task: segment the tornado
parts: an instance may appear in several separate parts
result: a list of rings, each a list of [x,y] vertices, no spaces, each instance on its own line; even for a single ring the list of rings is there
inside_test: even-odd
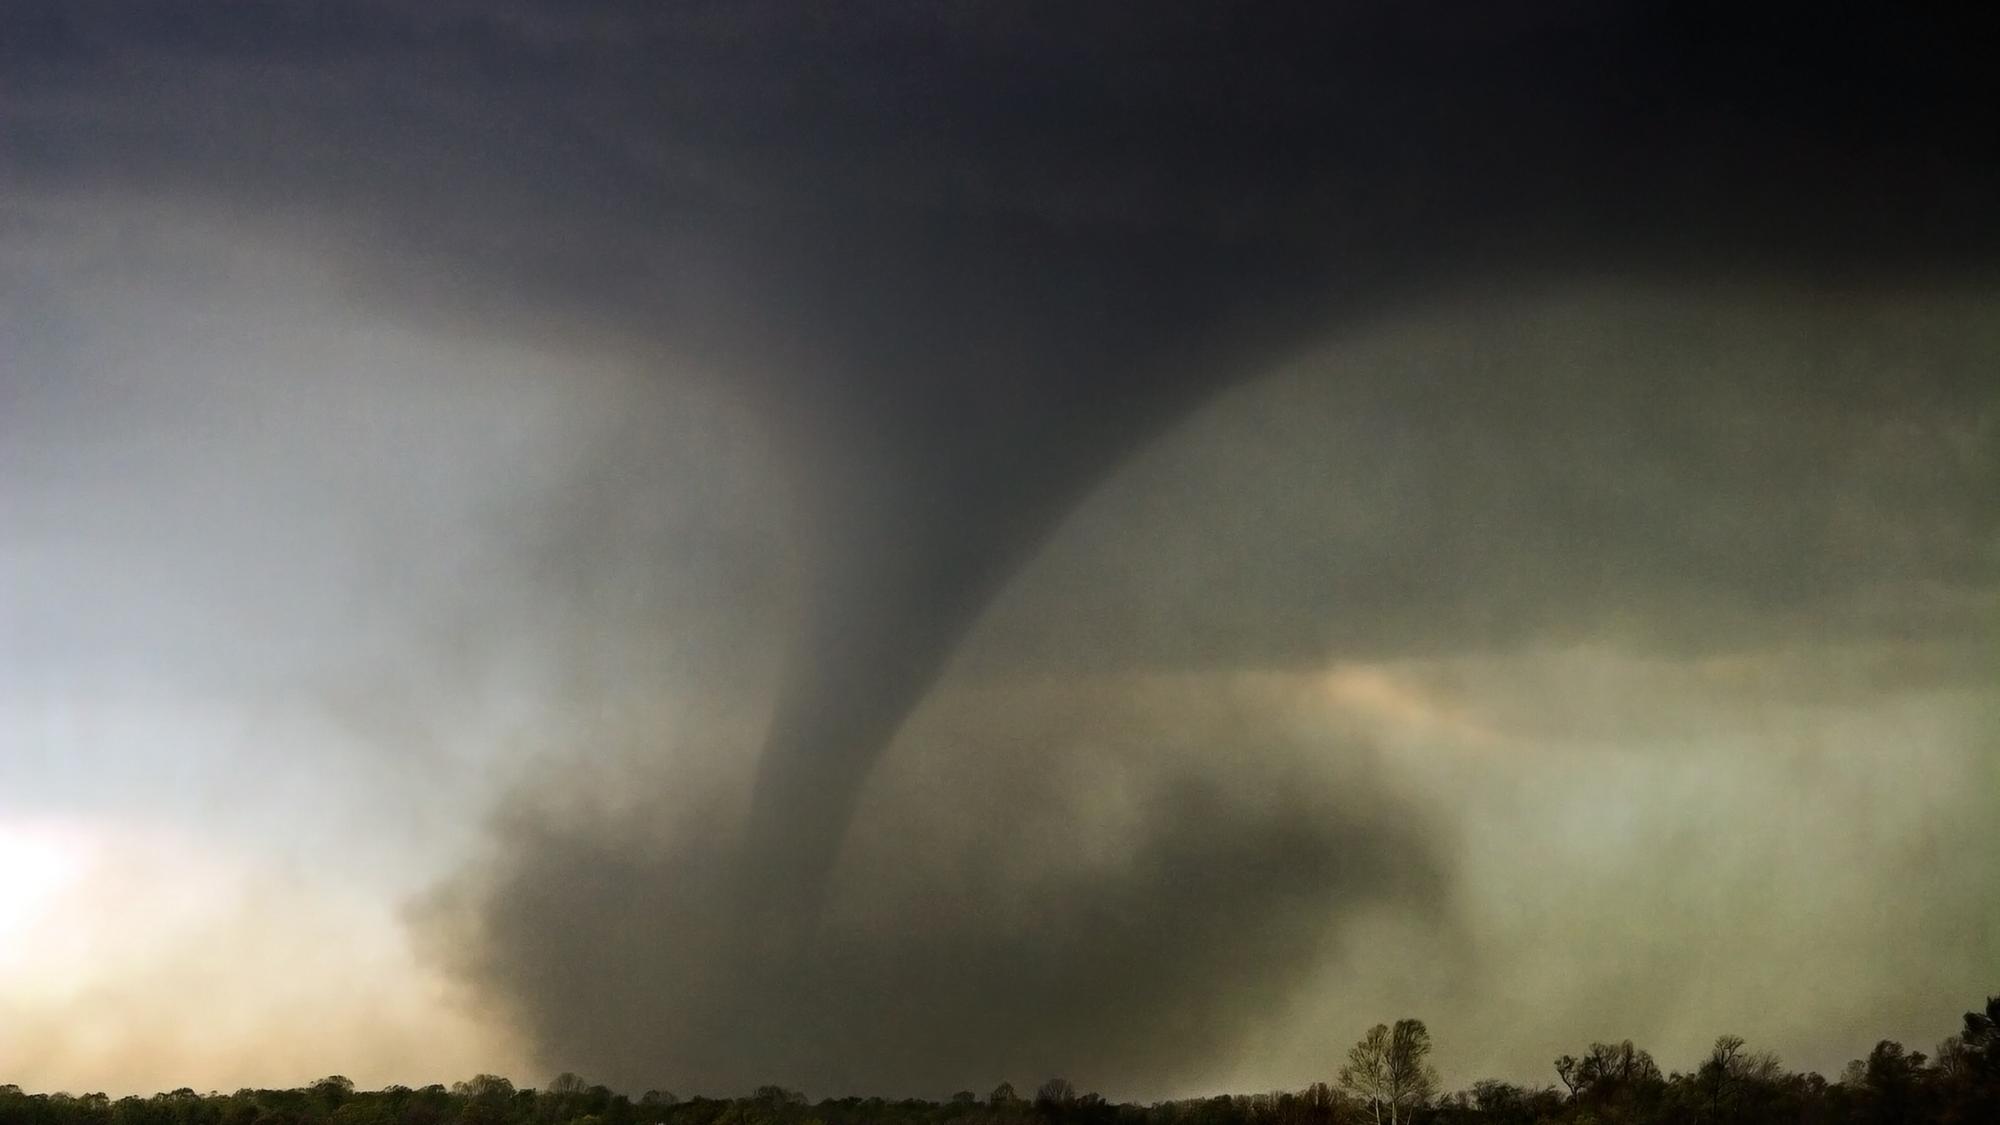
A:
[[[1298,265],[1276,255],[1260,259],[1178,239],[1053,240],[1040,230],[893,233],[871,240],[878,251],[905,238],[892,289],[851,294],[811,323],[827,327],[808,350],[830,364],[777,408],[792,448],[809,451],[800,477],[803,605],[761,759],[746,847],[746,882],[761,935],[784,946],[804,939],[819,908],[828,874],[871,767],[996,589],[1027,559],[1082,492],[1144,440],[1219,384],[1218,373],[1259,369],[1323,322],[1323,310],[1287,285]]]

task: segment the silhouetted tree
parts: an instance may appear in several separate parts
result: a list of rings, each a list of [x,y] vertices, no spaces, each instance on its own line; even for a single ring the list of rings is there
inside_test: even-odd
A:
[[[1939,1046],[1934,1060],[1884,1039],[1833,1083],[1814,1073],[1787,1073],[1769,1053],[1750,1052],[1739,1037],[1725,1035],[1692,1070],[1663,1079],[1650,1055],[1628,1042],[1599,1043],[1556,1062],[1569,1096],[1552,1087],[1526,1088],[1491,1079],[1441,1099],[1424,1063],[1430,1040],[1417,1020],[1372,1029],[1351,1053],[1340,1077],[1349,1089],[1366,1094],[1366,1103],[1321,1082],[1296,1092],[1224,1095],[1145,1105],[1115,1104],[1055,1078],[1038,1090],[1032,1118],[1011,1085],[1002,1083],[981,1104],[962,1090],[945,1101],[846,1097],[806,1107],[804,1094],[772,1084],[736,1099],[680,1098],[656,1089],[635,1101],[572,1074],[559,1075],[543,1089],[517,1089],[505,1078],[485,1074],[455,1085],[363,1091],[336,1075],[303,1087],[202,1094],[185,1087],[149,1096],[110,1098],[101,1093],[27,1093],[13,1085],[0,1085],[0,1125],[1028,1125],[1369,1125],[1404,1125],[1421,1109],[1428,1125],[1994,1125],[2000,1118],[2000,998],[1992,998]],[[1397,1077],[1400,1059],[1419,1079],[1414,1088]]]
[[[1554,1066],[1572,1101],[1589,1109],[1599,1119],[1623,1120],[1634,1117],[1642,1107],[1657,1101],[1664,1090],[1664,1078],[1651,1055],[1627,1039],[1615,1044],[1599,1042],[1591,1044],[1582,1057],[1565,1055],[1555,1060]]]
[[[1749,1107],[1766,1099],[1767,1089],[1783,1072],[1778,1060],[1768,1052],[1749,1052],[1740,1036],[1725,1034],[1717,1038],[1709,1054],[1689,1081],[1696,1115],[1709,1125],[1736,1120],[1744,1116]]]
[[[1482,1120],[1497,1125],[1525,1125],[1554,1116],[1558,1102],[1556,1092],[1547,1088],[1531,1090],[1503,1081],[1489,1079],[1475,1083],[1469,1092],[1469,1103]]]
[[[1075,1087],[1066,1079],[1061,1077],[1052,1077],[1044,1082],[1037,1090],[1035,1101],[1037,1108],[1047,1112],[1058,1112],[1069,1107],[1077,1098]]]
[[[1926,1056],[1920,1052],[1909,1052],[1899,1042],[1884,1040],[1877,1043],[1859,1069],[1858,1088],[1861,1119],[1869,1125],[1903,1125],[1928,1118],[1928,1076],[1925,1069]]]
[[[2000,996],[1987,999],[1984,1009],[1965,1012],[1961,1032],[1945,1040],[1937,1051],[1939,1119],[1949,1125],[1970,1125],[1975,1122],[2000,1121]]]
[[[1299,1094],[1298,1101],[1302,1120],[1308,1125],[1330,1125],[1338,1109],[1338,1096],[1327,1083],[1319,1082],[1309,1086]]]
[[[354,1084],[348,1077],[336,1074],[325,1077],[312,1084],[310,1092],[326,1111],[330,1112],[336,1109],[356,1092]],[[187,1094],[192,1097],[193,1092],[189,1090]]]
[[[467,1098],[489,1101],[510,1099],[516,1093],[513,1083],[505,1077],[482,1073],[464,1081],[452,1084],[452,1093]]]

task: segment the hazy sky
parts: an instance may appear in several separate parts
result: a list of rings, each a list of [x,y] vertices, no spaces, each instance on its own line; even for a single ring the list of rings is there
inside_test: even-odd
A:
[[[570,14],[532,4],[269,6],[197,15],[169,4],[13,4],[0,20],[0,873],[0,1081],[79,1091],[292,1084],[339,1071],[366,1085],[575,1070],[623,1088],[944,1094],[1060,1075],[1115,1096],[1143,1097],[1323,1081],[1368,1024],[1426,1018],[1447,1080],[1548,1080],[1555,1055],[1626,1036],[1683,1068],[1721,1031],[1827,1072],[1887,1035],[1926,1050],[2000,981],[2000,313],[1992,166],[1949,111],[1978,103],[1952,37],[1859,26],[1704,38],[1699,18],[1540,4],[1508,20],[1432,3],[1422,26],[1369,4],[1259,23],[1176,5],[1129,24],[979,6],[824,15],[768,4]]]

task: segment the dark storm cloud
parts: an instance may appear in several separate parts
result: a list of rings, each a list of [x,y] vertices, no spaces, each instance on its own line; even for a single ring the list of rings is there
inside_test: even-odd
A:
[[[1991,294],[1921,302],[1738,289],[1698,296],[1600,285],[1433,312],[1348,339],[1215,403],[1197,422],[1130,459],[1077,513],[986,622],[968,657],[988,665],[1093,668],[1281,666],[1331,659],[1389,659],[1610,638],[1637,651],[1697,659],[1814,645],[1909,641],[1964,647],[1984,642],[2000,595],[2000,393],[1987,374],[2000,334]]]
[[[1619,276],[1894,291],[1989,278],[2000,227],[1989,215],[2000,172],[1979,120],[1996,92],[1977,37],[1900,8],[1809,17],[1736,7],[1549,5],[1501,17],[1482,4],[1366,5],[1236,10],[1154,4],[1132,19],[1005,6],[884,6],[832,15],[779,5],[618,5],[587,16],[539,6],[245,5],[194,15],[172,4],[11,6],[2,101],[10,216],[49,196],[80,196],[110,216],[145,201],[322,253],[366,307],[455,332],[693,368],[764,413],[790,466],[799,610],[740,854],[723,826],[665,857],[605,847],[562,816],[509,821],[476,976],[519,1003],[551,1058],[587,1041],[612,1066],[665,1030],[613,995],[635,980],[735,1019],[733,972],[799,974],[806,1001],[957,956],[1033,965],[1032,928],[983,928],[961,916],[876,944],[809,938],[866,778],[980,610],[1090,484],[1190,406],[1384,310],[1552,278]],[[1515,378],[1395,381],[1359,410],[1420,418],[1425,440],[1463,452],[1462,476],[1415,484],[1424,529],[1332,593],[1372,608],[1447,594],[1442,620],[1402,626],[1364,608],[1345,629],[1388,634],[1523,626],[1476,620],[1492,576],[1425,576],[1428,558],[1478,552],[1482,525],[1535,501],[1542,517],[1503,567],[1541,603],[1578,587],[1602,601],[1685,574],[1761,610],[1799,595],[1796,569],[1700,545],[1711,514],[1684,508],[1700,489],[1615,472],[1637,495],[1596,495],[1574,473],[1666,416],[1705,417],[1713,392],[1765,393],[1629,375],[1620,357],[1575,388]],[[1058,900],[1060,916],[1128,900],[1135,924],[1185,922],[1171,887],[1215,884],[1211,863],[1303,856],[1307,887],[1362,896],[1395,880],[1337,859],[1379,854],[1396,832],[1345,813],[1297,836],[1224,810],[1160,820],[1136,849],[1140,875]],[[769,963],[723,969],[726,986],[682,984],[721,935],[675,939],[695,916],[734,916],[725,891],[772,932]],[[1780,443],[1769,462],[1728,434],[1669,432],[1639,454],[1659,465],[1731,449],[1745,478],[1815,471],[1829,453]],[[1200,927],[1104,987],[1186,987],[1196,1006],[1227,1003]],[[1712,516],[1754,526],[1781,558],[1825,548],[1826,519],[1772,512],[1776,486]],[[1823,397],[1852,412],[1911,388],[1831,386],[1777,392],[1748,413],[1774,419]],[[1529,553],[1608,532],[1621,544],[1597,572],[1537,574]],[[1195,1039],[1105,1045],[1108,1076],[1181,1065]],[[586,983],[561,912],[599,921],[621,971]],[[971,1042],[883,1069],[884,1081],[931,1081],[974,1053]],[[746,1031],[688,1079],[733,1079],[770,1037]],[[872,1059],[952,1039],[885,1016]],[[1112,954],[1086,942],[1048,978],[1066,989]],[[1986,556],[1944,543],[1938,579],[1962,584]],[[637,898],[661,924],[658,961],[628,905]],[[1057,1003],[1048,1035],[1103,1026]],[[1670,520],[1624,522],[1618,514],[1651,503],[1683,507]],[[1564,439],[1536,460],[1543,416],[1559,417]],[[617,515],[575,510],[582,544]],[[624,1012],[635,1028],[585,1031],[598,1011]],[[1278,874],[1243,889],[1289,903]],[[1835,447],[1851,434],[1837,421],[1809,431]],[[798,1065],[837,1082],[850,1062]],[[727,871],[714,892],[687,865]],[[989,1025],[1010,1034],[1030,1021],[1019,1011]]]

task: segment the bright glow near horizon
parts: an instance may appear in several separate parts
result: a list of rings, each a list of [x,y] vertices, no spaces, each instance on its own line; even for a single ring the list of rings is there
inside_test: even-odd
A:
[[[64,897],[87,872],[94,858],[92,846],[79,833],[63,825],[29,820],[0,820],[0,885],[7,887],[0,899],[0,975],[12,976],[38,964],[46,951],[37,940]]]
[[[109,826],[78,820],[0,820],[0,874],[9,889],[0,912],[0,1054],[12,1080],[41,1089],[142,1093],[182,1086],[229,1089],[241,1084],[296,1085],[332,1068],[376,1085],[522,1064],[493,1028],[456,1005],[437,976],[416,963],[392,904],[367,901],[283,871],[262,869],[248,856],[221,853],[182,830]]]

